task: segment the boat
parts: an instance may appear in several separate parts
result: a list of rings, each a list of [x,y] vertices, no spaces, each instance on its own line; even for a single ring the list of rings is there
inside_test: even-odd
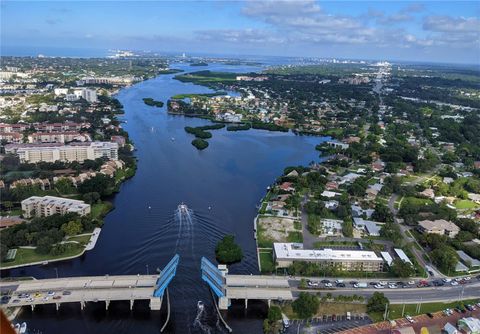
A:
[[[197,304],[197,308],[201,311],[205,310],[204,309],[204,303],[202,301],[198,301]]]
[[[26,322],[23,322],[20,327],[20,329],[19,333],[21,334],[25,334],[27,331],[27,326]]]
[[[187,212],[188,210],[188,209],[187,205],[182,202],[179,206],[178,204],[178,210],[181,212]]]
[[[171,137],[171,141],[175,141],[175,138],[173,137]]]
[[[14,325],[14,327],[15,333],[19,333],[20,331],[20,324],[18,323]]]

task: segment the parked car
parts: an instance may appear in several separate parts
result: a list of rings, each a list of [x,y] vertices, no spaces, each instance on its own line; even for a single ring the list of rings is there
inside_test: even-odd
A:
[[[453,286],[457,286],[458,284],[458,282],[456,281],[452,281],[450,284]]]
[[[337,282],[336,287],[346,287],[345,283],[338,283]]]
[[[57,295],[52,298],[55,300],[61,299],[61,296]]]
[[[327,283],[330,283],[330,281],[325,279],[320,282],[325,284]]]
[[[434,318],[434,315],[431,313],[427,313],[427,316],[430,318]]]
[[[62,295],[71,295],[71,291],[65,290],[67,291],[63,291]]]
[[[331,283],[325,283],[325,287],[331,287],[334,285]]]
[[[407,315],[406,316],[405,318],[411,323],[414,323],[415,321],[411,316]]]

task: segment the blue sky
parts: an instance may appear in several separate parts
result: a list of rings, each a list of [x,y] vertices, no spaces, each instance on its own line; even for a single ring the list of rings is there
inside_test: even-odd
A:
[[[317,1],[313,0],[267,1],[250,0],[244,1],[60,1],[17,1],[1,0],[1,43],[5,49],[16,47],[42,48],[47,47],[61,48],[128,49],[172,52],[326,57],[405,60],[474,63],[480,63],[480,6],[478,1],[430,1],[424,2],[402,1]]]

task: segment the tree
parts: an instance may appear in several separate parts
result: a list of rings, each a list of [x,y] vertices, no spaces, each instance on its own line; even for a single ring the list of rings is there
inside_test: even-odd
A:
[[[3,204],[4,207],[10,212],[13,206],[13,203],[10,201],[5,201]]]
[[[270,322],[274,322],[278,321],[282,319],[282,316],[280,307],[273,305],[275,306],[271,306],[268,311],[268,319]]]
[[[389,301],[387,297],[382,293],[378,292],[374,292],[372,296],[369,299],[367,303],[367,312],[384,312],[386,308],[389,304]]]
[[[243,254],[242,250],[239,245],[234,242],[234,235],[226,235],[222,240],[218,242],[215,250],[217,261],[224,264],[229,264],[241,261]]]
[[[74,221],[69,221],[68,223],[64,224],[61,226],[61,230],[67,235],[70,236],[79,234],[82,230],[82,225],[80,222]]]
[[[373,214],[372,215],[372,219],[376,221],[383,222],[393,222],[393,216],[388,207],[384,204],[380,202],[377,202],[375,206],[375,210]]]
[[[444,246],[436,249],[429,254],[432,259],[433,263],[439,267],[444,273],[454,272],[458,259],[457,255],[455,251],[452,247],[448,246]]]
[[[410,277],[414,275],[415,271],[413,267],[410,263],[406,262],[405,262],[399,258],[395,258],[397,259],[394,259],[390,267],[391,272],[396,276],[404,278]]]
[[[317,313],[320,302],[317,296],[307,293],[301,292],[298,299],[292,303],[292,307],[295,313],[301,318],[307,319],[311,317]]]
[[[345,221],[342,225],[342,232],[345,237],[353,237],[353,225],[351,221]]]
[[[38,240],[37,244],[37,248],[34,250],[38,253],[43,254],[49,254],[53,244],[53,239],[47,236],[45,236]]]

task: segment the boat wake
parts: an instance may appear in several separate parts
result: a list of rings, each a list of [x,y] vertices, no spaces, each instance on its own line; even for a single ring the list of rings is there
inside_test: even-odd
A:
[[[220,321],[218,315],[214,311],[210,314],[202,301],[197,301],[197,314],[194,320],[193,325],[193,329],[200,330],[201,333],[205,334],[209,334],[226,333],[220,325]]]

